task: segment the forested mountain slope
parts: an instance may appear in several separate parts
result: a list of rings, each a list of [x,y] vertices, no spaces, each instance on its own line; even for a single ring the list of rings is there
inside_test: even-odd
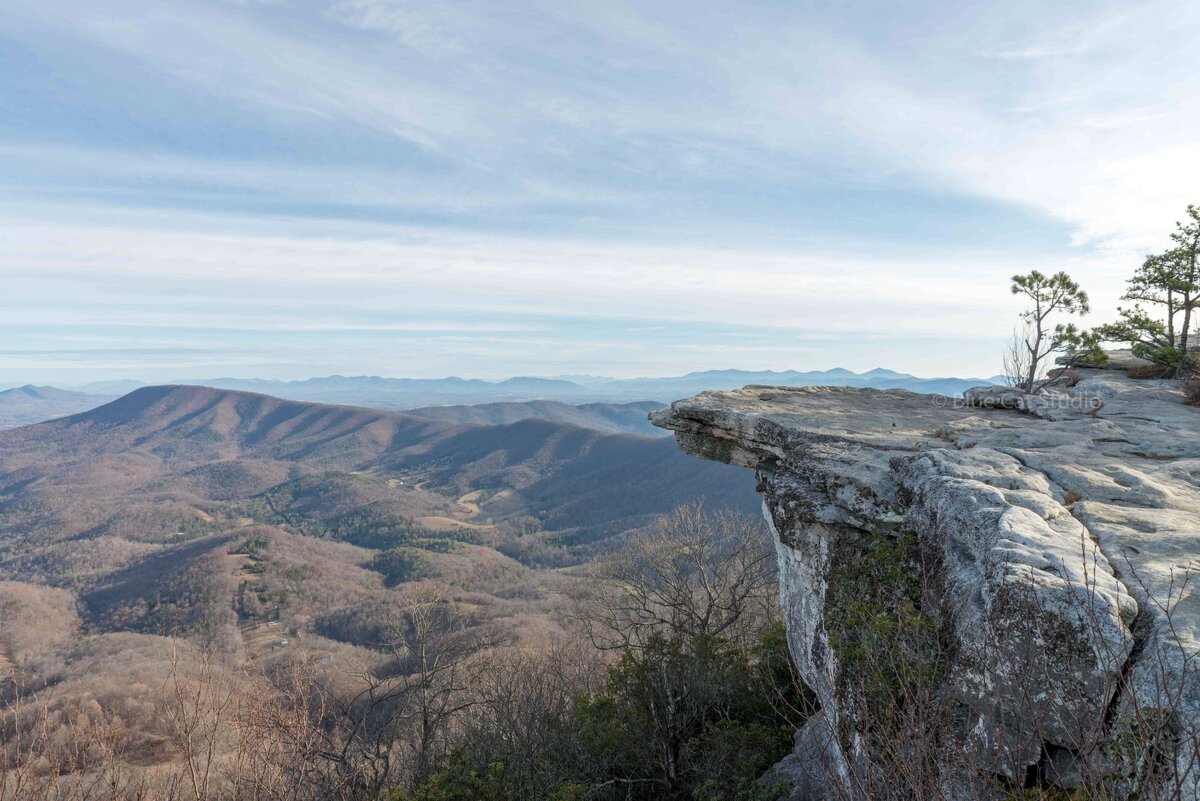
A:
[[[468,405],[431,406],[407,410],[406,414],[457,423],[488,424],[504,424],[532,418],[538,418],[568,423],[611,433],[634,433],[652,436],[663,436],[663,432],[650,424],[647,418],[648,413],[666,404],[655,401],[639,401],[627,403],[588,403],[576,405],[554,401],[539,400],[526,402],[504,402]]]
[[[602,549],[607,539],[644,526],[680,502],[703,498],[711,505],[754,511],[753,479],[734,469],[687,458],[668,439],[602,432],[544,419],[526,419],[506,425],[464,425],[366,409],[295,402],[256,394],[191,386],[146,387],[101,407],[67,418],[0,432],[0,578],[69,588],[78,596],[85,623],[93,630],[162,631],[225,620],[226,628],[261,606],[284,618],[359,604],[398,582],[422,575],[456,576],[465,590],[495,591],[520,572],[575,565]],[[244,602],[247,565],[253,566],[257,600]],[[227,555],[248,552],[244,563]]]

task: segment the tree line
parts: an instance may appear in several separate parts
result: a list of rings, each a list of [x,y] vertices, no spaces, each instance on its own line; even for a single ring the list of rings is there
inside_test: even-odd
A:
[[[1172,245],[1162,252],[1148,255],[1127,282],[1123,299],[1131,305],[1119,307],[1117,321],[1085,330],[1071,322],[1052,324],[1057,316],[1084,316],[1091,311],[1089,295],[1064,271],[1048,276],[1038,271],[1011,277],[1011,292],[1028,300],[1032,306],[1021,314],[1022,324],[1006,349],[1004,361],[1005,373],[1017,388],[1034,394],[1048,385],[1041,378],[1052,354],[1064,354],[1066,365],[1103,363],[1107,359],[1100,346],[1107,342],[1128,344],[1134,356],[1154,364],[1160,377],[1178,377],[1190,382],[1200,375],[1200,359],[1196,358],[1194,322],[1200,303],[1200,208],[1189,204],[1183,221],[1177,221],[1170,237]]]

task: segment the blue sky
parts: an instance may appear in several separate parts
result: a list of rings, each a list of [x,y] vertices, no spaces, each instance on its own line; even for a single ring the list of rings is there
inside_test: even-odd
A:
[[[715,368],[891,368],[922,374],[991,375],[1017,309],[1005,281],[1015,271],[1067,269],[1094,294],[1098,323],[1114,308],[1124,277],[1148,249],[1159,248],[1185,204],[1200,201],[1200,8],[1188,2],[640,3],[406,2],[402,0],[80,2],[0,0],[0,383],[237,376],[294,378],[332,373],[423,376],[591,373],[630,376]]]

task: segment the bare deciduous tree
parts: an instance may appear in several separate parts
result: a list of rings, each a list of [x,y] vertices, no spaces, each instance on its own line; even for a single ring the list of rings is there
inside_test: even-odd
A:
[[[571,638],[544,649],[528,650],[513,648],[500,652],[476,687],[480,702],[472,711],[471,724],[460,745],[472,764],[486,765],[502,759],[506,780],[514,786],[525,788],[536,798],[552,797],[555,791],[586,774],[587,760],[575,735],[573,717],[577,698],[603,690],[603,656],[589,644],[577,638]]]
[[[737,641],[758,634],[766,620],[773,618],[778,605],[775,558],[770,538],[762,521],[725,510],[710,510],[698,503],[678,506],[651,531],[632,538],[626,546],[595,562],[590,572],[590,580],[577,599],[576,614],[583,621],[594,644],[603,649],[640,647],[653,632],[660,632],[670,636],[714,636]]]
[[[228,749],[237,722],[238,696],[236,684],[218,666],[211,651],[206,649],[193,659],[185,659],[177,642],[172,646],[168,676],[164,685],[159,709],[162,723],[170,741],[182,758],[188,795],[193,801],[205,801],[212,797],[213,782],[220,779],[217,767],[220,754]]]
[[[19,672],[14,672],[5,687],[0,688],[0,801],[138,801],[154,797],[143,777],[138,775],[122,760],[125,741],[119,722],[115,725],[101,715],[89,714],[73,704],[58,704],[51,687],[33,693]]]
[[[1008,385],[1015,388],[1021,388],[1025,386],[1030,372],[1030,362],[1029,353],[1026,343],[1031,337],[1031,331],[1029,325],[1025,324],[1023,328],[1014,326],[1013,332],[1004,349],[1002,357],[1003,374]]]
[[[391,625],[388,647],[396,673],[395,690],[403,700],[401,718],[406,718],[414,724],[412,733],[405,743],[410,756],[410,777],[415,784],[428,776],[436,756],[448,750],[448,740],[459,717],[479,701],[473,689],[488,668],[482,654],[500,645],[503,639],[499,632],[474,620],[440,589],[424,586],[411,595],[397,622]]]
[[[328,675],[309,666],[295,665],[286,676],[275,678],[285,700],[281,703],[261,703],[255,711],[258,720],[272,729],[283,750],[297,755],[292,770],[305,770],[304,783],[320,787],[328,798],[352,797],[355,792],[373,797],[390,786],[416,786],[429,775],[437,758],[449,751],[463,725],[462,716],[480,701],[477,687],[489,666],[487,655],[502,639],[493,628],[474,619],[440,589],[426,585],[410,590],[393,620],[387,622],[383,661],[368,662],[349,672],[354,688],[348,693]]]

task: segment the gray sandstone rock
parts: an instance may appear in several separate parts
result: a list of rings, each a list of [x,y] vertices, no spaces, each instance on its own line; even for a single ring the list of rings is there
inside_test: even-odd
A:
[[[1134,356],[1131,349],[1117,349],[1119,350],[1106,351],[1108,358],[1102,365],[1083,363],[1081,367],[1092,369],[1127,372],[1131,370],[1153,367],[1153,363]],[[1061,356],[1056,358],[1056,363],[1062,365],[1069,364],[1072,359],[1068,356]]]
[[[1134,793],[1144,770],[1122,751],[1132,725],[1145,737],[1147,712],[1171,703],[1170,754],[1181,799],[1198,797],[1200,754],[1181,730],[1200,734],[1199,597],[1191,591],[1200,562],[1200,409],[1184,407],[1178,385],[1161,381],[1133,381],[1114,371],[1084,370],[1079,385],[1034,396],[995,386],[968,391],[962,401],[895,390],[753,387],[731,392],[706,392],[651,414],[654,424],[674,430],[681,447],[692,454],[757,469],[766,517],[776,537],[783,607],[793,659],[823,708],[801,733],[795,756],[779,772],[803,770],[807,779],[792,798],[822,798],[831,788],[879,778],[880,750],[860,710],[873,689],[850,652],[840,653],[838,635],[846,581],[882,541],[915,543],[921,562],[912,568],[922,614],[938,626],[940,698],[954,709],[942,734],[955,750],[935,759],[936,782],[951,798],[978,791],[978,776],[1002,777],[1019,784],[1033,777],[1067,786],[1101,770]],[[879,588],[862,586],[864,597]]]

